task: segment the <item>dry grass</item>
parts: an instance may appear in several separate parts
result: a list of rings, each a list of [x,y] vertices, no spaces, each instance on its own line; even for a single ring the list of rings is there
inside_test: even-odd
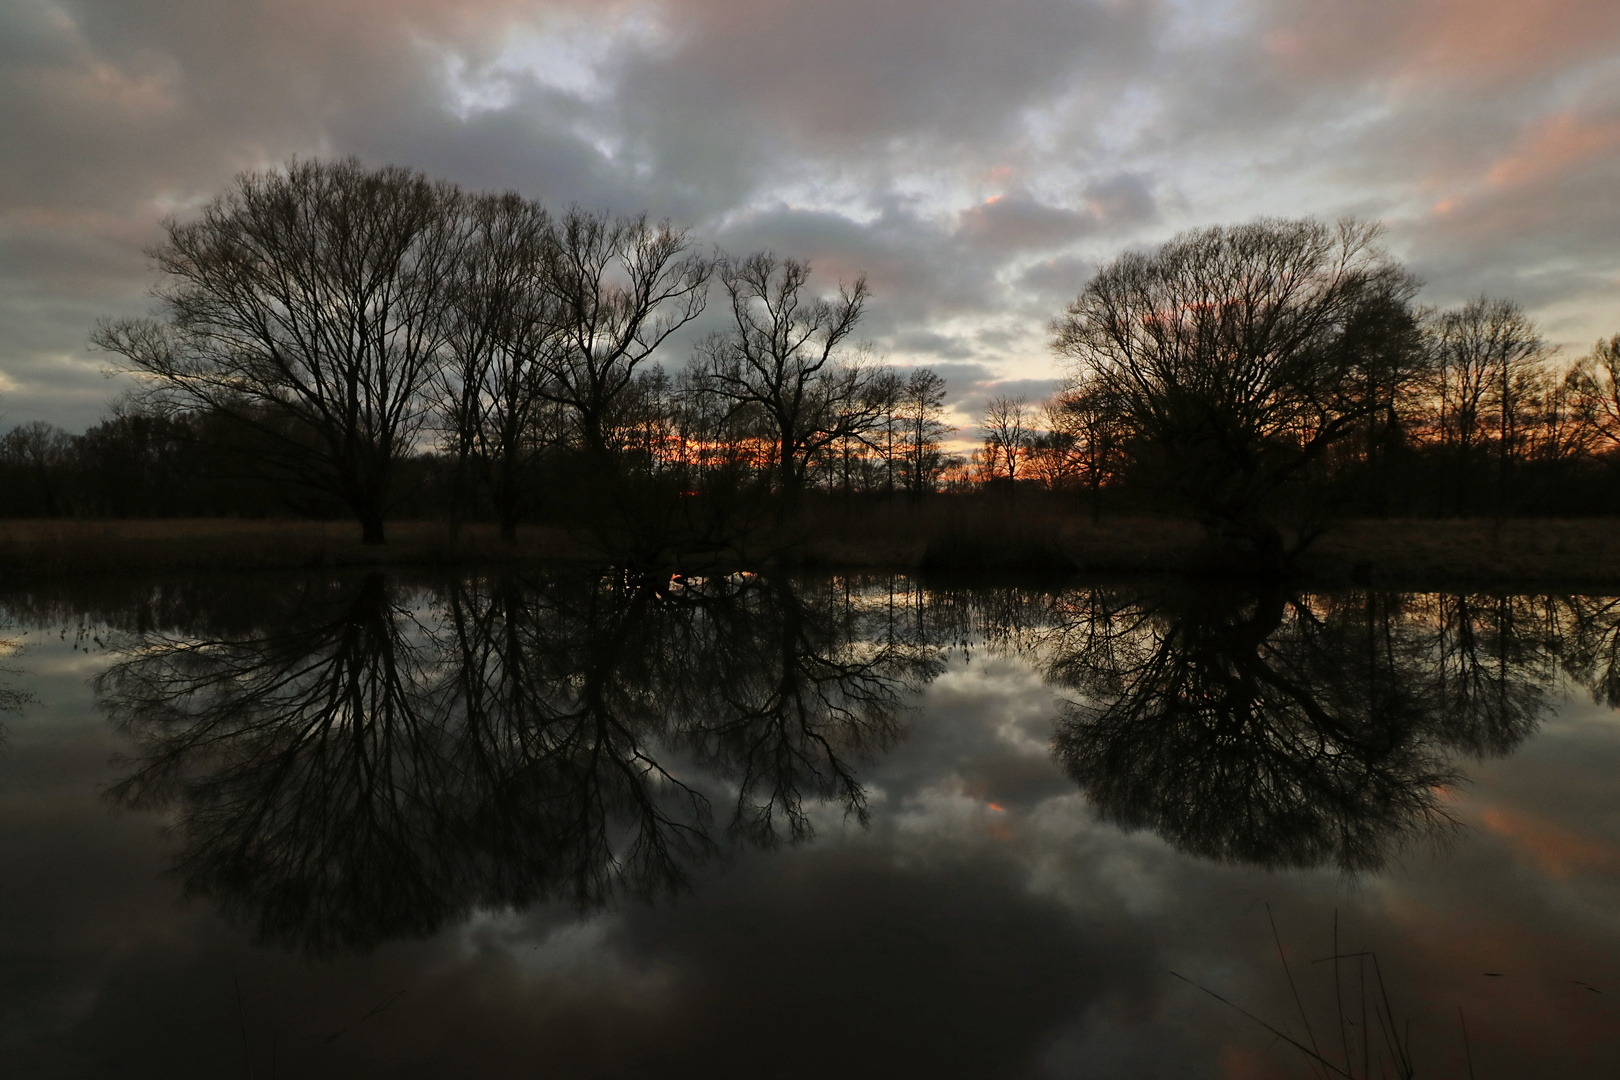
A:
[[[224,519],[178,520],[0,520],[0,570],[54,576],[199,569],[281,569],[330,567],[474,565],[592,558],[590,551],[557,529],[532,526],[521,529],[517,546],[501,544],[493,525],[469,525],[454,543],[440,522],[390,522],[387,546],[363,546],[353,523]],[[1198,568],[1205,553],[1203,530],[1190,521],[1144,516],[1106,516],[1098,525],[1057,505],[941,499],[919,508],[901,505],[846,512],[830,505],[817,508],[791,531],[801,563],[828,567],[957,571],[1076,571],[1094,574],[1180,572]],[[1317,579],[1388,584],[1515,583],[1620,584],[1620,522],[1610,519],[1491,521],[1471,520],[1365,520],[1343,522],[1310,550],[1302,569]]]
[[[1040,501],[1022,505],[1001,500],[960,500],[927,502],[920,507],[898,505],[848,513],[830,511],[812,517],[805,530],[804,547],[808,561],[836,566],[921,568],[945,571],[1054,570],[1088,570],[1098,572],[1152,572],[1181,567],[1202,539],[1202,530],[1192,522],[1152,517],[1110,517],[1094,525],[1087,518]]]
[[[1306,562],[1307,568],[1327,575],[1343,575],[1376,582],[1551,582],[1575,584],[1620,584],[1620,522],[1610,518],[1584,519],[1529,519],[1501,521],[1466,519],[1424,520],[1363,520],[1343,522],[1316,544]]]
[[[288,568],[445,565],[580,557],[583,551],[558,530],[535,527],[520,529],[517,546],[501,544],[494,525],[464,526],[458,541],[452,543],[447,526],[437,522],[397,522],[388,524],[388,543],[382,547],[362,545],[354,523],[229,519],[88,520],[0,520],[0,566],[9,571],[55,576],[190,569],[284,569]]]
[[[806,529],[805,549],[811,562],[840,566],[929,568],[942,570],[1071,569],[1091,573],[1214,572],[1204,532],[1194,521],[1145,515],[1107,516],[1094,525],[1087,515],[1044,504],[948,503],[942,500],[929,508],[890,507],[868,512],[819,514]],[[1300,567],[1307,575],[1322,580],[1396,584],[1561,583],[1580,585],[1620,583],[1620,521],[1595,519],[1490,520],[1358,519],[1342,522],[1310,548]]]

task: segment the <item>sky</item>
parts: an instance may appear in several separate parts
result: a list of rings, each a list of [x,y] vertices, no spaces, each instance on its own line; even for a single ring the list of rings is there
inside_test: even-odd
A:
[[[1387,246],[1426,282],[1423,302],[1446,308],[1483,293],[1518,299],[1571,360],[1620,328],[1620,5],[1610,0],[738,0],[5,0],[0,16],[0,427],[38,418],[83,431],[127,385],[86,342],[98,318],[147,313],[155,279],[147,256],[166,216],[187,217],[244,171],[273,168],[296,156],[401,164],[473,189],[516,190],[549,205],[668,217],[702,244],[740,253],[762,248],[811,261],[822,290],[866,273],[874,295],[859,333],[886,362],[940,371],[964,424],[991,394],[1044,395],[1061,375],[1046,328],[1100,264],[1192,228],[1269,216],[1361,216],[1385,222]],[[662,360],[673,369],[686,358],[679,343]]]

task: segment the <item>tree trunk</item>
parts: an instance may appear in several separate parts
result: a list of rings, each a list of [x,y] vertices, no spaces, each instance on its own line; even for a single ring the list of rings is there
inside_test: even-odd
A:
[[[379,511],[369,510],[360,513],[360,521],[362,529],[362,543],[366,545],[386,545],[383,516]]]

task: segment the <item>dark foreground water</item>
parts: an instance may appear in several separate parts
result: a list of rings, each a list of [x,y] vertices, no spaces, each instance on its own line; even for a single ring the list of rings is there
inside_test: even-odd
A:
[[[897,578],[656,580],[562,572],[513,578],[245,577],[5,593],[2,691],[27,697],[0,720],[0,1072],[5,1077],[622,1077],[1261,1077],[1309,1075],[1310,1061],[1263,1022],[1353,1075],[1551,1077],[1620,1076],[1620,601],[1602,597],[1213,591],[1148,585],[950,589]]]

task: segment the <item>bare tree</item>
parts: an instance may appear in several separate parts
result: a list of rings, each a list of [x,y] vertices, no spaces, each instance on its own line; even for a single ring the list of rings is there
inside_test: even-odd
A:
[[[905,384],[894,370],[885,368],[874,373],[868,387],[868,396],[878,411],[873,430],[867,440],[883,463],[883,490],[886,498],[893,498],[896,468],[903,455],[903,433],[901,411]]]
[[[438,398],[444,413],[445,440],[456,458],[451,525],[457,524],[470,472],[489,489],[503,539],[513,543],[536,459],[546,440],[541,435],[547,386],[563,334],[554,293],[547,288],[546,262],[553,239],[551,217],[540,204],[510,194],[477,196],[464,202],[465,249],[455,275],[446,344],[449,360],[441,372]]]
[[[1016,485],[1019,469],[1026,457],[1032,432],[1030,410],[1025,398],[1000,396],[990,400],[980,424],[989,474],[994,479],[999,467],[1011,487]]]
[[[699,315],[704,308],[712,265],[706,258],[691,252],[687,234],[665,222],[650,225],[645,216],[619,219],[574,208],[559,223],[547,256],[547,285],[557,306],[559,345],[544,394],[571,410],[583,449],[600,462],[611,456],[616,409],[622,404],[638,369],[670,334]]]
[[[95,345],[123,356],[160,401],[230,416],[260,434],[267,454],[285,477],[336,496],[357,516],[365,543],[381,545],[397,460],[412,449],[427,412],[423,392],[438,370],[460,246],[453,211],[461,197],[455,188],[398,167],[370,169],[353,158],[331,163],[294,161],[281,171],[243,174],[192,221],[165,221],[166,241],[150,253],[162,275],[160,318],[103,322],[92,337]]]
[[[1107,398],[1106,386],[1095,382],[1062,391],[1054,400],[1053,426],[1072,435],[1090,494],[1091,517],[1094,524],[1101,520],[1101,489],[1106,479],[1111,477],[1117,466],[1123,431],[1122,414]]]
[[[943,407],[946,391],[946,381],[930,368],[918,368],[904,383],[898,415],[904,425],[905,483],[912,498],[917,499],[934,492],[949,460],[941,445],[941,440],[954,429],[943,422]]]
[[[1079,414],[1069,408],[1063,395],[1055,395],[1041,402],[1036,413],[1038,428],[1028,440],[1027,468],[1046,490],[1054,492],[1070,490],[1077,486],[1085,469],[1085,442]]]
[[[1497,460],[1497,513],[1505,512],[1512,468],[1520,453],[1525,411],[1533,395],[1538,373],[1549,352],[1537,328],[1515,301],[1480,297],[1459,308],[1439,315],[1430,333],[1434,375],[1439,397],[1442,438],[1451,445],[1455,457],[1458,510],[1467,503],[1467,482],[1477,466],[1476,453],[1485,443],[1494,442]]]
[[[868,295],[864,275],[850,285],[840,284],[837,299],[806,296],[811,269],[809,263],[760,251],[745,258],[723,260],[719,272],[731,303],[734,327],[712,335],[699,346],[697,358],[709,389],[741,409],[756,409],[763,417],[775,449],[772,465],[785,514],[797,504],[811,458],[845,437],[864,434],[881,412],[881,404],[873,398],[871,370],[841,358],[840,349],[861,318]]]
[[[1308,521],[1290,550],[1275,519],[1283,487],[1306,476],[1331,446],[1345,438],[1369,407],[1355,393],[1357,370],[1390,347],[1386,320],[1364,318],[1370,306],[1405,305],[1418,284],[1377,246],[1378,226],[1349,219],[1334,226],[1303,218],[1185,232],[1152,253],[1130,252],[1102,269],[1052,326],[1057,352],[1075,362],[1074,388],[1096,390],[1128,431],[1121,449],[1178,504],[1194,510],[1212,531],[1248,544],[1266,572],[1275,571],[1319,530]]]
[[[1605,341],[1599,340],[1588,355],[1580,360],[1569,374],[1578,403],[1577,408],[1593,435],[1613,449],[1620,446],[1620,333]]]

